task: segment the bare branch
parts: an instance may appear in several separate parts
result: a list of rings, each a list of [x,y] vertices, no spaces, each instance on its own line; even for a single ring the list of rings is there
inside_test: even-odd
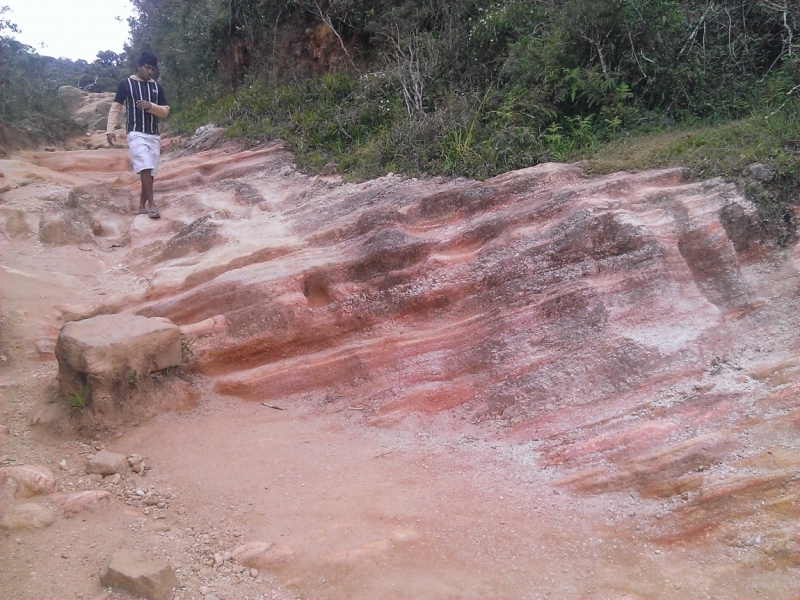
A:
[[[324,12],[317,0],[313,0],[314,9],[310,11],[326,24],[331,30],[337,38],[341,47],[348,59],[351,65],[356,71],[360,73],[360,71],[354,62],[347,49],[341,36],[334,26],[331,18],[329,14]]]
[[[424,114],[424,103],[426,80],[436,64],[436,57],[424,48],[418,32],[414,32],[408,40],[403,40],[398,26],[394,24],[394,29],[390,35],[384,32],[380,32],[390,43],[393,48],[392,55],[397,67],[397,73],[407,114],[410,118],[415,114]]]
[[[678,57],[682,56],[694,41],[701,27],[705,27],[705,21],[708,14],[714,7],[714,1],[712,0],[708,5],[705,11],[679,53]]]

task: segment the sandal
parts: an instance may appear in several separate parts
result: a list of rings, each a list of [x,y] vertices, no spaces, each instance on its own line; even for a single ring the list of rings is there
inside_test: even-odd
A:
[[[148,212],[149,217],[152,219],[157,219],[161,216],[158,210],[159,209],[153,209]]]

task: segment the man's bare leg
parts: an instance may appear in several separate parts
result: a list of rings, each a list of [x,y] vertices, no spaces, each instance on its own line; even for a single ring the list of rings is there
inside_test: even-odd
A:
[[[140,212],[144,212],[147,206],[149,205],[149,213],[157,213],[158,211],[154,201],[153,182],[152,169],[147,169],[140,172],[141,185],[140,206]]]
[[[147,210],[146,206],[147,204],[148,198],[145,191],[144,172],[140,172],[140,178],[142,183],[141,187],[140,198],[140,203],[138,211],[139,214],[146,214]]]

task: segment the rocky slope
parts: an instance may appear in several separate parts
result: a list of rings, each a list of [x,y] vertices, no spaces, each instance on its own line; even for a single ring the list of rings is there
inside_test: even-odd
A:
[[[162,219],[135,214],[137,185],[121,148],[23,154],[0,163],[4,303],[3,344],[8,391],[39,360],[54,374],[52,348],[62,323],[96,314],[122,312],[167,318],[182,328],[190,377],[217,423],[172,432],[186,442],[205,427],[234,418],[251,421],[274,405],[314,419],[338,419],[342,439],[357,432],[399,454],[415,447],[402,436],[425,433],[418,446],[441,458],[446,490],[473,480],[475,499],[500,486],[491,471],[530,484],[516,509],[529,514],[544,500],[553,518],[603,519],[605,534],[588,522],[549,546],[549,562],[603,571],[579,585],[558,571],[536,578],[532,561],[519,562],[528,579],[501,575],[495,587],[448,588],[431,572],[428,586],[370,587],[363,562],[394,551],[388,546],[360,546],[358,584],[321,586],[306,574],[330,564],[336,551],[305,554],[279,575],[301,597],[536,597],[547,590],[556,597],[751,597],[759,591],[776,598],[796,597],[800,559],[798,444],[798,247],[774,247],[760,240],[756,210],[732,184],[721,180],[691,181],[678,169],[589,178],[578,165],[547,164],[484,181],[386,178],[353,184],[334,176],[309,177],[296,171],[291,153],[277,143],[249,151],[226,147],[167,155],[155,186]],[[6,406],[7,420],[19,422],[19,445],[27,439],[27,417],[38,414],[39,436],[70,428],[66,408],[40,412],[48,391],[40,385],[38,401]],[[586,541],[611,539],[613,530],[628,532],[612,544],[628,550],[591,566]],[[165,435],[163,420],[133,432],[118,430],[119,447]],[[657,553],[689,552],[665,569],[636,562],[655,547]],[[503,535],[487,518],[473,514],[489,548]],[[182,593],[191,598],[207,579],[192,574]],[[702,578],[688,564],[705,556],[710,562]],[[541,522],[519,527],[534,537],[548,527]],[[214,469],[249,477],[232,461]],[[389,468],[422,472],[412,459]],[[456,528],[470,528],[470,519],[450,515]],[[500,552],[523,552],[519,538]],[[385,492],[361,491],[365,503]],[[171,459],[154,448],[150,453],[166,463]],[[183,469],[203,468],[200,456]],[[39,276],[35,290],[21,282]],[[323,477],[306,464],[306,477]],[[426,569],[412,560],[410,574]]]

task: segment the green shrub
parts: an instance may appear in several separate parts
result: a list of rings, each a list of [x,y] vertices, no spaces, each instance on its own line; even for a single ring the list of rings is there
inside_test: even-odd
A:
[[[76,390],[66,395],[66,405],[70,408],[75,408],[82,409],[89,405],[91,396],[91,388],[88,382],[81,382]]]

